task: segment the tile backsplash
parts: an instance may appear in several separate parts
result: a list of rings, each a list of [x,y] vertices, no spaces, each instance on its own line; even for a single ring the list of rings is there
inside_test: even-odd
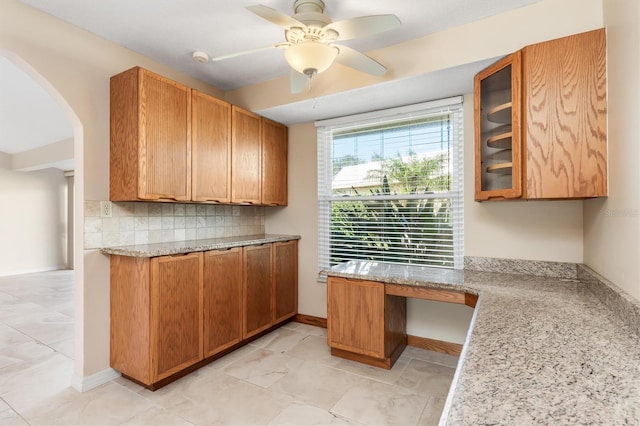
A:
[[[260,234],[264,234],[264,207],[166,203],[134,202],[113,202],[112,218],[100,218],[100,201],[85,201],[85,210],[84,239],[85,249],[90,249],[128,245],[166,242]]]

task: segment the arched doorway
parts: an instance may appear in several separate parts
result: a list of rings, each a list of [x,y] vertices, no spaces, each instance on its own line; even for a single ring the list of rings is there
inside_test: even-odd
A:
[[[83,325],[84,263],[82,250],[83,244],[83,207],[84,203],[83,166],[83,127],[77,115],[57,89],[34,68],[17,54],[5,49],[0,49],[0,56],[10,62],[37,83],[58,106],[72,129],[72,143],[73,151],[73,173],[67,173],[65,177],[69,188],[72,188],[68,198],[70,202],[69,209],[72,213],[72,228],[68,234],[69,239],[66,250],[69,258],[66,263],[72,266],[74,286],[73,292],[74,320],[74,342],[73,358],[75,377],[81,377],[84,360],[83,355]]]

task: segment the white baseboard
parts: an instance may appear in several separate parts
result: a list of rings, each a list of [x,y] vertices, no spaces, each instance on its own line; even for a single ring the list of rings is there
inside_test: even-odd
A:
[[[104,370],[89,376],[78,376],[74,374],[71,380],[71,386],[75,389],[80,392],[85,392],[92,389],[97,387],[114,379],[122,375],[117,371],[111,368],[108,368]]]
[[[17,270],[6,272],[0,272],[0,277],[4,277],[17,275],[21,275],[35,273],[48,272],[60,270],[64,270],[67,268],[64,266],[50,266],[46,267],[31,269],[27,269]]]

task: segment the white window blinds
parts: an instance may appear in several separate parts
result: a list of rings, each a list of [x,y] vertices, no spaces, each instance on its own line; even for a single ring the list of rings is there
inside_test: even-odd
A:
[[[463,229],[462,98],[458,97],[365,114],[317,122],[318,142],[319,264],[322,269],[350,260],[368,260],[462,269],[463,241]]]

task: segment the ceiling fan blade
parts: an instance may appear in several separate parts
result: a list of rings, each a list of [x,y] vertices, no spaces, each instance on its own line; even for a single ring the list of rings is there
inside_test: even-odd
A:
[[[296,71],[292,67],[290,74],[290,89],[292,94],[294,94],[302,92],[307,84],[309,79],[307,76]]]
[[[276,43],[276,44],[248,50],[243,51],[229,54],[216,57],[210,59],[211,62],[215,62],[219,61],[233,58],[244,55],[258,52],[275,48],[281,48],[288,47],[290,43]]]
[[[346,20],[334,22],[325,26],[323,30],[335,30],[339,35],[337,40],[346,40],[375,34],[387,31],[396,28],[400,26],[400,21],[398,17],[389,13],[388,15],[375,15],[358,17]]]
[[[246,7],[247,9],[266,20],[285,29],[288,29],[292,27],[298,27],[305,28],[306,25],[291,17],[280,12],[276,10],[263,5],[258,4],[256,5],[251,5]]]
[[[333,45],[339,49],[339,53],[335,60],[337,62],[362,72],[377,76],[381,76],[385,74],[388,69],[384,66],[368,56],[349,47],[340,45]]]

